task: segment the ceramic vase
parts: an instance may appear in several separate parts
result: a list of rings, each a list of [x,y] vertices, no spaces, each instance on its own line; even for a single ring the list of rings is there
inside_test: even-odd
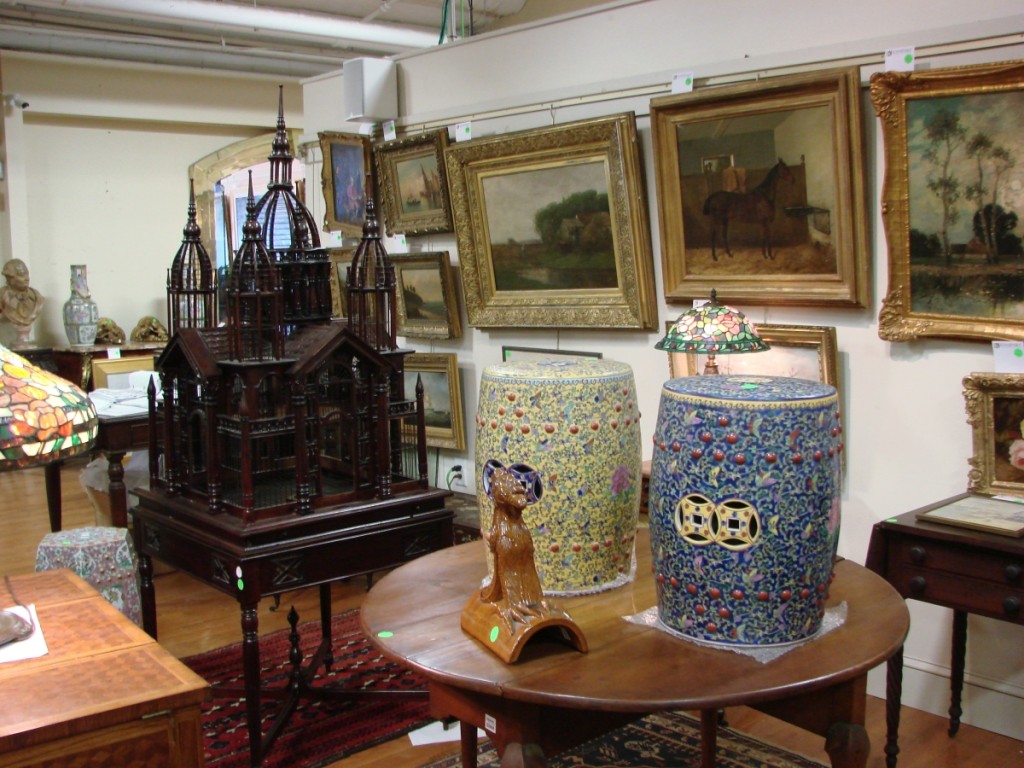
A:
[[[70,281],[71,285],[71,295],[62,308],[65,329],[69,342],[72,346],[88,346],[94,343],[98,329],[99,315],[97,304],[92,300],[88,286],[86,265],[72,265]]]
[[[583,358],[576,360],[550,360],[504,363],[488,367],[482,374],[476,426],[476,475],[482,530],[489,531],[493,515],[493,503],[488,495],[490,476],[498,465],[511,469],[527,489],[530,503],[522,513],[533,537],[536,566],[545,595],[571,595],[606,590],[627,582],[634,576],[634,554],[641,485],[641,449],[639,415],[632,368],[621,362]]]
[[[828,385],[793,378],[714,375],[671,379],[663,387],[653,446],[649,499],[652,552],[660,621],[672,630],[701,641],[741,646],[783,646],[811,637],[820,629],[832,575],[839,529],[842,435],[836,390]]]

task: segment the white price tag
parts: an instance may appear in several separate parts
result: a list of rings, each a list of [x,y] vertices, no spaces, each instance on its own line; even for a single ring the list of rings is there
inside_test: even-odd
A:
[[[397,135],[394,120],[388,120],[383,123],[383,136],[386,141],[392,141],[396,139]]]
[[[671,85],[671,93],[675,94],[680,93],[688,93],[693,91],[694,76],[693,71],[676,73],[672,76]]]
[[[467,121],[468,122],[459,123],[455,125],[455,141],[458,142],[470,140],[472,137],[472,123]]]
[[[915,66],[915,50],[913,46],[894,48],[885,50],[884,65],[886,71],[903,71],[910,72],[914,71]]]
[[[107,359],[121,359],[121,352],[120,348],[116,347],[110,347],[107,351]]]
[[[998,373],[1024,373],[1024,342],[992,341],[994,371]]]
[[[396,250],[403,252],[408,252],[408,245],[405,233],[396,233],[393,238],[396,246]]]

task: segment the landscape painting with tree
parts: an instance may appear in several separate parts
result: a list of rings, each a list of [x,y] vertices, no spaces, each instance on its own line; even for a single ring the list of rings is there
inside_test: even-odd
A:
[[[979,338],[1024,338],[1024,250],[1019,217],[1024,209],[1024,139],[1019,126],[1024,110],[1024,64],[1008,63],[927,71],[920,73],[880,73],[872,78],[872,96],[883,125],[888,169],[884,194],[891,284],[880,315],[881,338],[898,341],[921,336]]]
[[[498,291],[523,290],[559,290],[579,288],[614,288],[618,284],[606,182],[607,174],[605,163],[597,162],[567,165],[557,161],[549,167],[484,178],[483,186],[495,286]]]
[[[657,323],[653,264],[635,114],[621,114],[459,142],[444,151],[468,320],[474,327],[532,327],[653,329]]]

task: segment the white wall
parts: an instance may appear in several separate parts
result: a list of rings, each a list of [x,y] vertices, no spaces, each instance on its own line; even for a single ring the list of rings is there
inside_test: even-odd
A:
[[[705,4],[652,0],[520,31],[499,32],[399,58],[400,128],[414,130],[431,121],[441,125],[471,118],[477,137],[630,110],[638,115],[647,182],[658,293],[663,290],[648,110],[650,97],[665,93],[672,72],[686,69],[719,82],[746,73],[772,74],[778,68],[853,59],[862,65],[862,80],[878,68],[887,45],[949,46],[928,51],[922,66],[1024,58],[1017,41],[1024,26],[1019,0],[828,3],[791,0],[771,5],[729,0]],[[164,316],[164,273],[181,239],[187,199],[186,170],[193,161],[236,140],[272,129],[276,116],[277,80],[133,67],[2,52],[0,58],[2,93],[18,92],[31,102],[29,111],[3,111],[4,181],[0,183],[0,262],[17,255],[29,264],[33,284],[48,300],[37,334],[44,343],[65,343],[59,309],[68,294],[68,265],[86,262],[99,309],[129,330],[143,313]],[[872,299],[867,310],[741,306],[756,322],[828,325],[837,327],[848,441],[848,463],[840,553],[862,563],[873,522],[965,490],[971,440],[960,387],[964,374],[993,369],[986,344],[935,340],[889,343],[878,339],[876,314],[887,287],[886,248],[878,205],[883,168],[877,123],[865,94],[863,101],[871,229]],[[457,352],[462,372],[469,447],[464,454],[439,453],[441,482],[450,464],[461,463],[473,488],[473,423],[480,372],[500,359],[502,345],[598,350],[635,368],[645,434],[650,436],[668,366],[664,355],[652,349],[657,333],[467,328],[462,339],[445,342],[406,341],[418,351]],[[1024,628],[971,617],[965,721],[1024,739]],[[904,703],[940,714],[948,707],[949,612],[911,602],[913,622],[907,648]],[[324,214],[316,131],[360,131],[342,120],[340,73],[302,84],[285,84],[288,127],[304,129],[309,201],[318,221]],[[416,250],[448,250],[458,262],[454,234],[409,239]],[[659,301],[659,325],[682,310]],[[871,692],[883,695],[882,675],[874,673]]]
[[[278,81],[269,78],[229,76],[143,66],[129,67],[77,60],[2,52],[0,59],[2,93],[18,93],[30,103],[28,110],[5,108],[3,118],[5,178],[0,185],[0,258],[20,257],[29,267],[32,285],[44,295],[45,305],[35,327],[35,338],[42,344],[66,345],[61,311],[69,292],[69,265],[87,264],[91,291],[101,315],[113,318],[128,334],[141,317],[152,314],[166,322],[165,272],[180,244],[187,215],[189,164],[232,142],[275,130],[278,102]],[[294,127],[301,128],[301,90],[294,81],[285,88],[286,119],[294,118]]]
[[[863,84],[881,65],[884,48],[912,44],[922,55],[917,66],[932,67],[1024,57],[1018,42],[1024,20],[1018,0],[965,3],[949,1],[826,3],[790,0],[770,7],[736,0],[702,4],[653,0],[515,31],[495,32],[448,46],[399,56],[400,129],[410,132],[472,119],[474,136],[504,133],[630,110],[637,112],[644,154],[658,293],[663,291],[649,115],[650,97],[667,93],[671,72],[686,70],[722,82],[739,77],[768,76],[785,67],[832,66],[836,60],[861,65]],[[961,392],[961,380],[968,372],[992,370],[991,354],[986,344],[933,340],[893,343],[879,340],[877,318],[881,298],[887,291],[887,253],[878,203],[883,172],[880,133],[865,89],[862,99],[871,236],[872,296],[868,309],[786,308],[752,304],[740,306],[756,322],[832,325],[837,328],[848,450],[840,554],[863,563],[873,523],[960,492],[966,488],[971,439]],[[652,349],[657,333],[468,328],[461,340],[429,343],[411,338],[405,344],[420,351],[457,352],[462,374],[469,448],[464,454],[440,453],[438,476],[444,481],[447,467],[460,462],[473,489],[473,423],[482,368],[500,361],[502,345],[593,350],[630,364],[636,374],[644,435],[652,435],[662,382],[669,376],[665,355]],[[1024,627],[970,617],[964,721],[1024,740]],[[947,709],[951,612],[911,601],[912,629],[906,647],[904,704],[944,715]],[[306,131],[338,130],[341,72],[305,83]],[[458,262],[454,234],[409,238],[411,250],[448,250]],[[871,693],[884,697],[884,674],[878,669],[871,676]],[[658,325],[683,311],[661,301]],[[1006,36],[1010,41],[966,43]],[[391,252],[403,247],[389,240]]]

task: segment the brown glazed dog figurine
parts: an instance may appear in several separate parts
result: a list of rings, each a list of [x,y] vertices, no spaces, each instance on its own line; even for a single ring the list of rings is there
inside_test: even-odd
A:
[[[514,662],[529,639],[544,629],[554,628],[550,634],[583,652],[588,651],[585,637],[567,613],[545,601],[534,558],[534,546],[531,534],[521,515],[528,504],[528,496],[523,486],[511,472],[503,468],[495,470],[491,482],[491,492],[494,503],[494,512],[491,528],[484,538],[493,556],[493,575],[491,581],[470,598],[463,610],[461,621],[462,628],[507,662]]]

